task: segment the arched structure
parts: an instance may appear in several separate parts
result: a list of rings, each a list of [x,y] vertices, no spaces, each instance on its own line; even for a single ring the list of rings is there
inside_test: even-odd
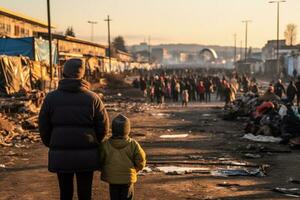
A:
[[[202,61],[209,62],[215,61],[218,57],[218,56],[215,50],[210,48],[206,48],[202,49],[199,53],[199,56]]]

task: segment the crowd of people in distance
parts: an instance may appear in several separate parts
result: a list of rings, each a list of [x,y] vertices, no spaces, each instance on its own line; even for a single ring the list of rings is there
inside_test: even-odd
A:
[[[227,105],[231,104],[235,99],[238,91],[243,93],[252,92],[258,96],[261,86],[254,77],[250,77],[244,74],[239,74],[236,72],[219,73],[221,72],[208,73],[200,71],[190,70],[175,70],[171,71],[152,71],[144,73],[138,78],[133,81],[133,87],[141,89],[145,97],[151,102],[156,102],[159,106],[165,102],[181,102],[183,106],[187,106],[188,102],[196,102],[207,103],[213,101],[223,101]],[[296,84],[292,79],[287,87],[286,88],[280,79],[271,82],[269,86],[272,87],[272,91],[281,99],[286,94],[286,98],[292,103],[297,96],[299,105],[300,93],[300,79],[296,80]]]

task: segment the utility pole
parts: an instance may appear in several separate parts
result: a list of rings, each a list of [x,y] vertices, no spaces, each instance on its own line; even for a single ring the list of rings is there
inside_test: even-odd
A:
[[[241,61],[243,54],[242,56],[243,52],[243,41],[241,39],[240,44],[240,59]]]
[[[51,23],[50,6],[50,0],[47,0],[47,10],[48,26],[48,31],[49,47],[49,57],[50,73],[50,83],[49,87],[51,91],[52,88],[53,75],[53,71],[52,54],[52,38],[51,27]]]
[[[98,23],[97,21],[88,21],[87,23],[91,24],[91,40],[93,43],[94,35],[94,25]]]
[[[237,34],[234,34],[234,66],[236,62],[237,49],[237,45],[236,47],[237,43],[236,45],[237,41]]]
[[[268,2],[271,3],[276,3],[277,5],[277,51],[276,55],[277,63],[277,73],[280,74],[280,69],[279,54],[279,34],[280,18],[280,3],[283,3],[287,1],[284,0],[275,0]]]
[[[107,22],[108,28],[108,49],[109,61],[110,73],[112,69],[111,64],[111,48],[110,33],[110,22],[112,21],[109,16],[108,14],[107,19],[103,20]]]
[[[150,65],[151,59],[151,38],[149,35],[148,40],[148,61]]]
[[[248,23],[252,21],[250,20],[244,20],[241,22],[245,23],[245,64],[247,61],[247,52],[248,54],[247,50],[247,46],[248,44],[247,45],[248,41]]]

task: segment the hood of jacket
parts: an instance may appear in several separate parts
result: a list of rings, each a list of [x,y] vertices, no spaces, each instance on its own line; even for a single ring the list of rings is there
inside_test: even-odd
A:
[[[129,137],[125,138],[112,138],[112,136],[109,140],[109,142],[114,148],[118,149],[122,149],[126,147],[126,146],[130,144],[131,139]]]
[[[58,90],[60,90],[70,92],[80,92],[84,91],[89,90],[90,86],[90,85],[86,80],[80,79],[66,78],[59,81]]]

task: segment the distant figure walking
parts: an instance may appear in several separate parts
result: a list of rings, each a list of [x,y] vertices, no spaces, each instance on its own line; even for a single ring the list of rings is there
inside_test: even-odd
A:
[[[184,89],[186,90],[183,90],[182,95],[182,107],[185,106],[186,108],[189,100],[189,95],[188,90]]]

